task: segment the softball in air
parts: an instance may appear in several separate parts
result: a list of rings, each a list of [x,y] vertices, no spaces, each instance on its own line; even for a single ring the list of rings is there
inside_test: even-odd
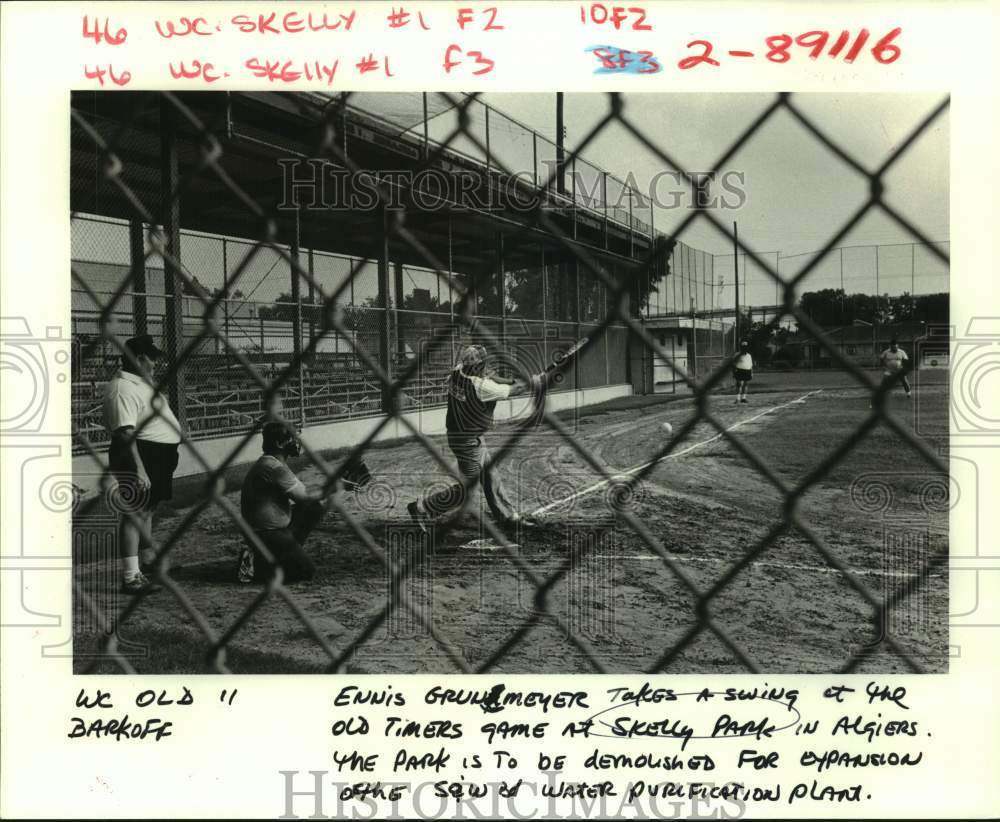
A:
[[[673,426],[668,422],[664,422],[661,426],[662,430],[668,435],[672,434],[673,430]]]

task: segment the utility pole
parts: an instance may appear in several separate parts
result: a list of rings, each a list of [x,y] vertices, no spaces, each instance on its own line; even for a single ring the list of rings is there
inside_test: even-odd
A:
[[[737,223],[734,221],[733,225],[734,259],[735,309],[735,336],[737,345],[739,345],[740,337],[740,309],[739,286],[739,254],[738,231]]]

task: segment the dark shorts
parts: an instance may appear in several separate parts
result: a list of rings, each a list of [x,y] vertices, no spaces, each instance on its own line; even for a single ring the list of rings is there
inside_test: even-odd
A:
[[[177,444],[167,444],[147,441],[139,439],[136,443],[140,458],[151,485],[148,490],[140,489],[137,476],[131,469],[131,458],[124,443],[114,440],[109,449],[109,467],[118,484],[116,503],[123,510],[134,512],[154,510],[159,502],[172,499],[172,481],[179,457]]]
[[[752,380],[752,371],[749,369],[738,369],[734,369],[734,377],[737,382],[748,382]]]

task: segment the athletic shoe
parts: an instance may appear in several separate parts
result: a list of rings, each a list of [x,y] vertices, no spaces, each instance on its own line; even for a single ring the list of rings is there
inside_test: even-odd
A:
[[[522,515],[518,513],[514,513],[500,524],[512,528],[537,528],[541,527],[541,523],[536,519],[528,515]]]
[[[241,549],[240,561],[239,559],[237,578],[240,583],[247,584],[254,582],[255,572],[255,556],[253,550],[246,546]]]
[[[747,403],[750,401],[746,398],[744,398],[740,401],[743,403]]]
[[[407,510],[413,522],[420,530],[424,534],[428,533],[428,519],[425,513],[421,511],[416,500],[407,504]]]
[[[152,582],[141,573],[129,580],[122,581],[121,593],[128,595],[146,595],[161,590],[160,586]]]

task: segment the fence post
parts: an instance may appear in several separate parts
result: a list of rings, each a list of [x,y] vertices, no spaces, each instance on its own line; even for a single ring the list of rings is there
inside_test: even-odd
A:
[[[310,342],[316,335],[315,323],[316,311],[315,289],[314,284],[315,280],[314,257],[313,249],[311,245],[307,252],[307,261],[309,277],[308,290],[308,304],[310,308],[308,315],[309,335]]]
[[[533,163],[534,187],[537,189],[539,185],[538,170],[537,132],[532,131],[533,153]]]
[[[302,318],[301,287],[299,271],[300,241],[299,211],[296,211],[293,239],[290,249],[290,255],[291,297],[294,303],[294,312],[292,320],[292,330],[293,340],[292,353],[297,362],[297,374],[299,393],[299,414],[300,424],[304,426],[305,422],[304,381],[303,363],[301,358],[302,346]]]
[[[628,189],[629,200],[628,223],[629,250],[628,255],[630,259],[634,259],[635,255],[634,243],[633,220],[633,189]]]
[[[574,318],[576,323],[575,330],[575,339],[579,340],[582,335],[580,295],[580,284],[581,270],[579,265],[575,259],[572,261],[575,286],[575,303]],[[574,386],[574,390],[580,390],[580,357],[573,357]]]
[[[577,190],[576,159],[574,155],[571,163],[572,193],[572,202],[571,206],[573,223],[573,231],[572,233],[573,239],[577,239],[578,235],[577,206]]]
[[[230,298],[229,289],[228,260],[227,245],[226,238],[222,238],[223,283],[223,292],[224,331],[226,343],[223,347],[225,351],[225,359],[228,375],[228,369],[230,362],[230,355],[229,346],[230,338],[229,305]]]
[[[675,330],[670,336],[671,344],[671,361],[672,365],[676,366],[677,359],[676,356],[676,350],[677,346],[676,341],[678,336]],[[677,376],[675,371],[671,368],[671,394],[677,394]],[[653,390],[655,394],[655,383]]]
[[[611,384],[610,363],[610,343],[611,325],[605,331],[603,342],[604,342],[605,375],[605,379],[604,383],[606,386]]]
[[[183,283],[179,269],[181,257],[180,224],[180,209],[178,191],[178,154],[176,142],[176,114],[173,106],[165,96],[160,98],[160,139],[161,167],[160,190],[166,249],[164,260],[164,284],[166,307],[165,346],[171,365],[175,366],[175,376],[168,387],[168,400],[183,431],[187,426],[186,389],[186,366],[178,361],[178,355],[183,345],[184,334],[183,317]]]
[[[507,363],[506,310],[506,293],[504,253],[504,237],[502,231],[497,231],[495,237],[496,278],[499,303],[500,327],[500,345],[503,361]]]
[[[602,195],[603,215],[602,242],[603,248],[607,251],[609,242],[608,229],[608,200],[607,185],[608,171],[602,172]]]
[[[148,333],[147,328],[146,272],[145,263],[143,229],[143,221],[136,219],[131,219],[129,223],[130,251],[132,293],[135,335],[142,335]]]
[[[427,99],[427,92],[422,92],[423,114],[423,159],[426,160],[429,154],[429,134],[428,123],[429,121]]]
[[[692,316],[691,351],[689,357],[690,368],[689,368],[691,379],[697,381],[698,377],[697,358],[697,318]]]
[[[393,286],[393,299],[392,324],[395,341],[396,361],[399,362],[401,358],[405,357],[405,342],[400,331],[400,311],[403,304],[403,294],[404,290],[403,279],[403,267],[402,262],[397,260],[392,263],[394,279]]]
[[[378,285],[378,304],[382,311],[379,338],[379,357],[380,365],[387,377],[391,380],[393,375],[391,360],[390,315],[389,260],[388,214],[385,202],[380,204],[378,215],[379,255],[377,263]],[[381,384],[381,410],[386,414],[392,413],[389,386]]]
[[[449,309],[449,341],[451,357],[450,366],[456,362],[456,344],[455,339],[456,335],[455,316],[455,292],[452,286],[452,282],[454,274],[453,267],[452,240],[452,217],[449,211],[447,224],[448,232],[448,269],[447,271],[449,280],[448,285]]]

